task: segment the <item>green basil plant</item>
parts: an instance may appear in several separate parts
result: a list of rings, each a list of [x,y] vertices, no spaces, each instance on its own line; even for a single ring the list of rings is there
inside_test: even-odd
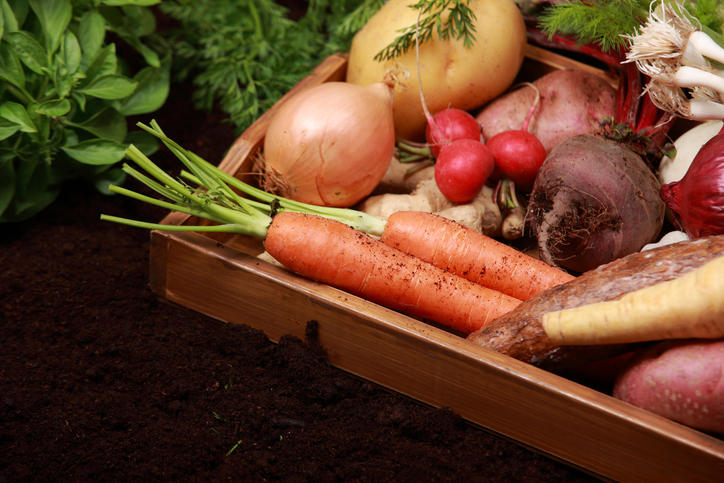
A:
[[[154,112],[165,103],[169,89],[171,60],[168,49],[150,48],[149,42],[162,42],[155,34],[156,22],[150,7],[160,0],[0,0],[0,223],[28,219],[53,202],[64,182],[73,179],[85,179],[101,191],[110,193],[108,185],[121,183],[124,175],[117,163],[123,158],[126,146],[131,142],[151,152],[153,146],[141,131],[129,131],[126,117]],[[127,52],[125,60],[116,50]]]

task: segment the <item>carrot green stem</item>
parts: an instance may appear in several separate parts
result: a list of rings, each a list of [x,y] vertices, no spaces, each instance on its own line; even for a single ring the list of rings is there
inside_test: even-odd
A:
[[[244,226],[232,224],[210,225],[169,225],[157,223],[151,223],[114,216],[102,214],[100,218],[102,220],[126,225],[134,227],[152,230],[194,232],[222,232],[227,233],[232,232],[249,235],[248,231]]]
[[[277,203],[279,211],[292,211],[316,215],[337,220],[366,233],[377,236],[381,235],[385,225],[385,221],[379,218],[360,211],[350,209],[313,205],[299,202],[272,194],[250,185],[213,165],[198,155],[185,149],[169,138],[161,131],[156,122],[152,121],[150,127],[139,122],[138,126],[160,139],[184,164],[191,172],[182,172],[182,176],[191,182],[209,189],[211,184],[224,194],[226,198],[232,199],[237,203],[243,203],[260,211],[266,208],[267,213],[271,212],[270,203]],[[230,187],[238,190],[262,203],[257,202],[238,196]]]
[[[173,231],[200,231],[231,232],[264,238],[275,211],[291,211],[316,215],[336,220],[371,235],[381,236],[386,221],[357,210],[305,204],[271,194],[252,186],[225,172],[194,153],[185,149],[165,135],[156,122],[152,121],[150,126],[138,122],[139,127],[160,139],[167,148],[183,163],[187,170],[182,171],[181,177],[201,188],[193,188],[180,179],[172,177],[156,165],[135,146],[130,144],[125,155],[138,166],[140,171],[124,163],[123,171],[170,201],[162,201],[121,187],[111,186],[111,191],[148,203],[215,222],[214,227],[185,225],[175,226],[124,219],[102,214],[101,219],[143,228]],[[241,196],[235,189],[251,198]]]

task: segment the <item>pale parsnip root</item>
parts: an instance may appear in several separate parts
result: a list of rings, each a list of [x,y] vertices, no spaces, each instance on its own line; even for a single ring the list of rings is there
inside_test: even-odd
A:
[[[724,260],[721,256],[678,278],[646,287],[626,294],[619,299],[580,306],[547,313],[541,318],[546,335],[559,345],[586,345],[623,343],[682,338],[724,338]]]

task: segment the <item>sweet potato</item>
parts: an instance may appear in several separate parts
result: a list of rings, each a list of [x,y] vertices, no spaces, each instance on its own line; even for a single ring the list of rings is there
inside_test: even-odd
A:
[[[724,339],[706,341],[684,340],[669,341],[658,343],[636,354],[630,364],[616,380],[613,391],[613,396],[629,403],[665,417],[702,430],[724,434]]]
[[[563,140],[578,134],[596,134],[599,130],[601,121],[614,115],[616,93],[612,86],[601,78],[585,71],[573,69],[563,69],[546,74],[533,82],[540,92],[540,104],[529,124],[529,131],[537,137],[548,152]],[[484,107],[476,117],[482,128],[484,138],[488,139],[502,131],[521,128],[536,96],[534,89],[523,87],[501,96]]]
[[[565,284],[547,290],[522,303],[514,310],[494,320],[490,324],[468,336],[470,341],[523,361],[557,372],[579,367],[586,363],[622,353],[635,347],[628,344],[616,344],[596,346],[561,346],[553,342],[546,334],[542,325],[542,317],[544,313],[601,301],[617,299],[625,293],[679,277],[724,254],[724,234],[692,241],[686,241],[632,254],[590,271]]]

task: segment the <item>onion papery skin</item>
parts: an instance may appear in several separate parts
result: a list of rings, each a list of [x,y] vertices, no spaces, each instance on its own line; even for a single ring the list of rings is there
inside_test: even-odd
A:
[[[383,83],[362,86],[341,82],[329,82],[299,92],[282,104],[271,120],[265,136],[263,159],[263,188],[285,197],[309,204],[340,207],[352,206],[370,194],[383,177],[394,154],[395,138],[391,88]]]
[[[681,180],[665,184],[661,187],[661,197],[670,209],[676,214],[681,227],[691,239],[708,236],[724,234],[724,127],[719,133],[702,146],[684,176]]]

